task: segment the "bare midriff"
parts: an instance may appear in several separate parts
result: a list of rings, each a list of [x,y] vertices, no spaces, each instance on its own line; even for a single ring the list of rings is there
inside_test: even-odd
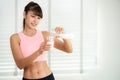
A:
[[[34,79],[41,78],[45,77],[51,74],[51,71],[48,66],[46,62],[47,61],[38,61],[40,62],[35,62],[31,65],[30,66],[25,68],[24,71],[24,78]]]

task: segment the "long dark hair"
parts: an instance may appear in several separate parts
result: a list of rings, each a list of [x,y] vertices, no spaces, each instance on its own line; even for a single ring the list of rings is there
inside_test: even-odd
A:
[[[25,6],[24,11],[26,15],[28,12],[29,11],[33,11],[35,15],[40,16],[38,17],[43,18],[43,13],[41,7],[40,8],[39,4],[36,3],[32,1],[30,2]],[[23,30],[25,27],[25,17],[23,20]]]

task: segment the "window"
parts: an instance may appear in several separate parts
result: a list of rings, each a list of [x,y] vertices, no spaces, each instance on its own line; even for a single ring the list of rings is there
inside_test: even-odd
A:
[[[9,3],[6,3],[7,0],[4,0],[0,1],[0,6],[2,9],[1,8],[0,21],[0,79],[3,75],[3,77],[6,76],[13,75],[14,70],[15,72],[15,67],[11,52],[9,42],[10,35],[15,31],[15,16],[14,9],[15,11],[14,5],[15,7],[14,1],[11,0]],[[9,15],[7,14],[10,13]]]

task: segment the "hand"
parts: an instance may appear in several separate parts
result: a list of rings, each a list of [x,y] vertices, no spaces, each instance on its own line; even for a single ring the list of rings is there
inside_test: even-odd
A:
[[[44,42],[42,43],[41,44],[39,50],[39,52],[49,51],[51,48],[51,44],[46,43],[48,42]]]
[[[62,27],[56,27],[55,30],[56,33],[60,34],[64,32],[64,28]]]

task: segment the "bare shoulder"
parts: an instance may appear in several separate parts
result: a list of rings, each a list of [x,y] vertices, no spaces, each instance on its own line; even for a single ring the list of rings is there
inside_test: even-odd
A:
[[[18,42],[19,38],[19,37],[17,33],[13,34],[10,36],[10,41],[16,41],[17,40]]]

